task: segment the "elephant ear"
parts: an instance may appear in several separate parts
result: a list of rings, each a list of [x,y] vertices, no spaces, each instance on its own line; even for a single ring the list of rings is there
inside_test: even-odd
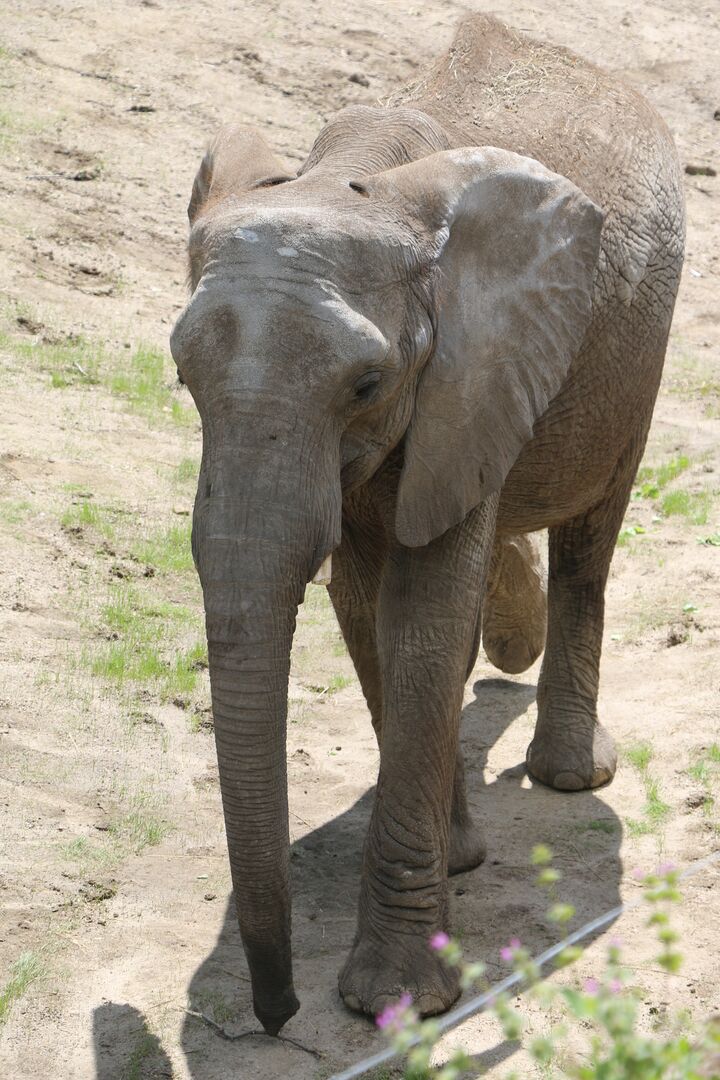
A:
[[[192,227],[200,216],[213,206],[230,195],[239,195],[253,188],[281,183],[295,178],[275,155],[261,134],[251,126],[239,124],[227,124],[220,129],[205,153],[195,178],[188,210],[188,216]]]
[[[457,523],[490,494],[499,490],[535,425],[561,387],[589,324],[603,213],[575,185],[532,160],[497,148],[446,150],[382,174],[405,197],[414,215],[434,232],[437,265],[435,349],[419,380],[413,417],[406,435],[404,463],[398,491],[396,529],[399,542],[412,547],[425,545]]]

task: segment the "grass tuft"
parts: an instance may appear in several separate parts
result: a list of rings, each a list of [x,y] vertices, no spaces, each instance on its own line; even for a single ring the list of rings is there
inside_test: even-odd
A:
[[[661,512],[666,516],[681,516],[687,519],[692,525],[703,525],[707,523],[712,504],[712,494],[708,491],[693,493],[685,491],[673,491],[666,494],[663,498],[660,505]]]
[[[657,498],[662,490],[672,481],[688,469],[691,463],[689,458],[683,454],[656,468],[644,467],[639,470],[636,481],[640,486],[635,493],[635,497],[650,498]]]
[[[10,968],[8,981],[0,992],[0,1028],[8,1018],[13,1005],[24,995],[31,985],[45,974],[45,969],[37,953],[32,951],[22,952]]]
[[[657,832],[670,814],[672,809],[660,796],[658,781],[651,775],[649,768],[653,755],[651,744],[644,742],[640,742],[624,749],[624,755],[626,759],[640,775],[645,793],[645,802],[642,820],[626,819],[626,825],[629,835],[637,837]]]
[[[194,566],[191,547],[191,522],[175,525],[162,532],[149,537],[137,544],[133,550],[134,556],[140,561],[148,564],[159,570],[169,572],[181,572],[192,570]]]

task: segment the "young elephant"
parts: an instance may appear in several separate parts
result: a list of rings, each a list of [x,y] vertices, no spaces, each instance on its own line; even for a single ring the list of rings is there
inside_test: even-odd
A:
[[[457,979],[427,948],[429,937],[448,924],[447,872],[478,865],[484,852],[467,810],[457,738],[464,683],[474,663],[483,625],[490,657],[507,671],[522,671],[543,649],[545,613],[543,575],[526,534],[550,528],[547,642],[538,690],[538,722],[526,761],[532,777],[562,790],[591,788],[612,778],[617,755],[596,714],[604,590],[612,552],[650,423],[682,264],[683,206],[676,152],[663,122],[634,90],[563,50],[528,41],[483,15],[464,22],[448,55],[390,106],[345,108],[324,127],[297,177],[288,172],[253,130],[236,125],[221,130],[200,166],[189,207],[192,296],[172,333],[172,354],[203,418],[203,457],[193,523],[193,550],[204,593],[218,762],[234,890],[258,1018],[274,1034],[298,1008],[292,982],[285,734],[289,658],[297,608],[307,583],[332,553],[330,595],[367,699],[382,757],[366,848],[357,933],[339,984],[348,1006],[372,1014],[403,990],[411,992],[422,1014],[446,1010],[459,994]]]

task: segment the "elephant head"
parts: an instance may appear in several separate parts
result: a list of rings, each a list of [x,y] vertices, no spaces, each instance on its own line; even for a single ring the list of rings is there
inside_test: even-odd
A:
[[[354,148],[358,125],[351,109],[327,126],[301,175],[293,178],[253,130],[224,128],[201,163],[190,205],[191,297],[172,332],[172,353],[202,417],[203,455],[193,521],[193,551],[204,594],[219,771],[235,898],[253,985],[254,1010],[268,1032],[276,1033],[299,1006],[292,985],[285,736],[289,658],[297,608],[307,582],[340,541],[342,495],[369,480],[396,446],[403,446],[393,542],[414,547],[432,542],[499,486],[561,384],[589,322],[602,215],[576,187],[532,160],[493,148],[437,149],[443,136],[429,137],[417,161],[401,150],[416,137],[421,123],[408,110],[363,110],[379,131],[395,124],[382,154]],[[411,117],[406,145],[398,136],[398,112]]]

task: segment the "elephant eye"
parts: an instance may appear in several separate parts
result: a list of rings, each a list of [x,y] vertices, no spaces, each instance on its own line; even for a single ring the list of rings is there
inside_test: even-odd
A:
[[[377,371],[365,372],[355,383],[354,388],[354,396],[356,401],[363,402],[367,402],[371,400],[381,380],[381,373]]]

